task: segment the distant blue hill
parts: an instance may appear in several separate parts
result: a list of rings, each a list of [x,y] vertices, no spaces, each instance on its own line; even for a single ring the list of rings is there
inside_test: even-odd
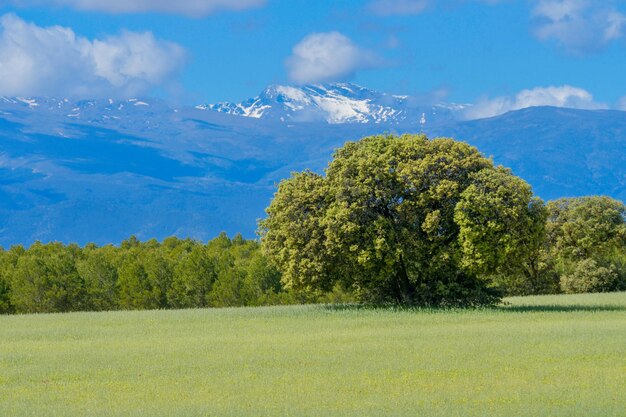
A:
[[[387,132],[424,132],[431,136],[448,136],[469,142],[531,183],[538,195],[545,199],[588,194],[607,194],[626,201],[626,112],[573,110],[542,107],[521,110],[490,119],[460,121],[456,113],[464,107],[454,105],[420,106],[405,98],[384,95],[341,84],[354,92],[339,90],[336,84],[327,88],[329,96],[320,88],[313,89],[315,113],[270,92],[259,105],[269,116],[236,113],[237,105],[225,103],[213,106],[177,107],[155,100],[105,100],[72,102],[68,100],[0,98],[0,245],[46,241],[116,243],[134,233],[141,239],[174,235],[205,240],[222,231],[254,237],[257,222],[272,197],[276,183],[292,172],[308,168],[321,172],[338,146],[366,135]],[[298,115],[300,110],[317,116],[306,120]],[[334,112],[332,117],[318,116],[328,109]],[[288,93],[297,98],[303,98],[289,89]],[[347,115],[349,120],[338,120],[339,115]],[[336,104],[334,108],[320,98]]]
[[[579,110],[548,107],[534,107],[511,112],[498,117],[459,123],[428,132],[434,135],[449,135],[477,146],[485,155],[492,155],[497,163],[507,166],[530,183],[538,195],[545,199],[553,199],[565,196],[604,194],[626,201],[626,112],[606,110]]]

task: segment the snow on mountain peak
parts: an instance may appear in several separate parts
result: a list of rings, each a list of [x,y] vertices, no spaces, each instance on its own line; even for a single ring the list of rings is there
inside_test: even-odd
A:
[[[39,104],[36,99],[28,98],[17,97],[17,100],[27,105],[31,108],[38,107],[39,105]]]
[[[258,96],[239,103],[224,102],[215,104],[197,106],[198,109],[221,112],[234,115],[275,120],[283,122],[316,122],[323,121],[330,124],[363,123],[418,124],[422,119],[422,114],[426,114],[429,121],[450,120],[462,109],[456,105],[422,105],[413,103],[409,96],[393,95],[382,93],[351,83],[333,83],[331,84],[316,84],[301,86],[272,85],[268,87]]]
[[[239,103],[224,102],[215,104],[195,106],[197,110],[219,112],[237,116],[262,119],[275,123],[290,125],[299,123],[358,124],[384,124],[389,126],[402,125],[424,128],[458,119],[466,106],[454,104],[426,104],[418,99],[404,95],[395,95],[379,92],[351,83],[332,83],[297,86],[279,85],[270,85],[257,96]],[[0,97],[0,113],[5,114],[16,114],[26,111],[42,116],[58,114],[71,119],[91,123],[104,122],[112,125],[116,123],[134,123],[141,119],[143,125],[156,125],[159,118],[176,112],[170,105],[158,99],[145,100],[141,98],[104,98],[89,100],[43,97]]]

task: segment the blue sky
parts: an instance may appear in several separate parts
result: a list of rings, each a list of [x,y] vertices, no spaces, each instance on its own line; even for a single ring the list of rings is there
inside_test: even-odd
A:
[[[270,83],[287,84],[347,80],[381,91],[419,96],[429,99],[515,108],[542,102],[585,108],[626,108],[624,75],[626,68],[626,1],[561,0],[291,0],[0,0],[1,27],[0,46],[0,86],[0,95],[64,95],[87,96],[153,94],[194,102],[237,101],[255,95]]]

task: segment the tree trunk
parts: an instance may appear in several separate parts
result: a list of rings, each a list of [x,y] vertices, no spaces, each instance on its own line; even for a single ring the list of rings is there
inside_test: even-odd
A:
[[[411,305],[415,303],[416,293],[414,286],[410,282],[402,256],[400,256],[398,267],[396,274],[396,298],[398,303],[404,305]]]

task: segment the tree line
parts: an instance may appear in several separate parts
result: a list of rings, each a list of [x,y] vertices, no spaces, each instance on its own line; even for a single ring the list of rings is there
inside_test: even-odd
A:
[[[82,311],[163,309],[272,305],[279,304],[347,302],[433,306],[470,306],[495,304],[505,295],[626,291],[626,208],[622,202],[603,196],[565,198],[545,203],[534,195],[529,185],[505,168],[496,166],[470,145],[450,139],[429,139],[421,135],[375,136],[348,143],[337,151],[323,176],[306,170],[281,182],[260,226],[260,240],[245,240],[240,234],[230,239],[224,232],[206,244],[192,239],[171,238],[141,242],[133,236],[118,245],[103,246],[37,242],[27,248],[19,245],[0,251],[0,313],[36,313]]]
[[[0,313],[38,313],[84,311],[202,308],[209,307],[250,306],[334,301],[348,298],[338,293],[316,298],[285,289],[281,281],[281,275],[263,253],[258,240],[247,240],[238,235],[232,238],[223,233],[207,243],[171,237],[160,242],[153,240],[141,242],[133,236],[117,246],[88,244],[83,247],[73,244],[66,245],[58,242],[45,244],[37,242],[28,248],[18,245],[0,251]]]

